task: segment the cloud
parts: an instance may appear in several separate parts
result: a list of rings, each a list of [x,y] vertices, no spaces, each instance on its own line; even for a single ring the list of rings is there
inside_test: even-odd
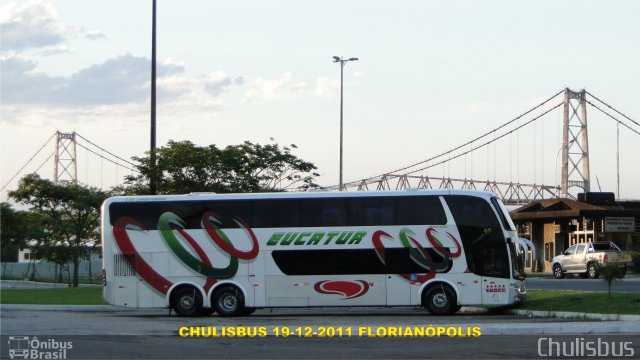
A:
[[[37,55],[44,56],[51,56],[59,54],[70,53],[74,52],[73,51],[70,47],[63,45],[59,45],[61,46],[56,46],[52,48],[46,48],[42,50],[37,52]]]
[[[181,62],[177,62],[170,58],[166,58],[158,63],[156,70],[157,74],[157,77],[169,76],[173,75],[177,73],[181,73],[185,71],[185,65]],[[150,65],[150,60],[147,60],[149,63]]]
[[[204,90],[208,93],[215,97],[220,95],[227,89],[232,85],[232,80],[230,76],[222,72],[216,72],[216,73],[204,75],[202,79]]]
[[[94,40],[106,39],[106,36],[100,32],[98,31],[88,31],[84,34],[87,39]]]
[[[150,65],[148,59],[127,54],[110,59],[101,64],[93,65],[72,75],[63,88],[57,90],[58,94],[58,101],[73,105],[94,104],[108,104],[145,101],[149,92],[146,87],[150,74]]]
[[[320,77],[315,80],[315,84],[313,87],[304,81],[293,82],[293,75],[289,72],[285,72],[279,78],[268,80],[270,79],[257,78],[247,82],[248,89],[245,93],[244,102],[263,102],[287,99],[288,98],[305,96],[316,97],[329,97],[334,96],[339,90],[339,82],[335,79]]]
[[[316,85],[314,90],[314,94],[319,97],[327,97],[334,96],[339,90],[339,85],[338,80],[321,77],[316,80]]]
[[[173,101],[187,94],[189,94],[196,85],[195,82],[184,77],[175,75],[176,76],[169,76],[158,78],[156,82],[157,88],[157,102],[168,102]]]
[[[30,48],[39,48],[47,46],[54,46],[65,42],[69,34],[77,32],[77,30],[58,21],[56,10],[53,5],[40,1],[32,1],[20,6],[14,3],[8,4],[0,7],[0,37],[4,51],[11,50],[18,51]]]
[[[3,104],[38,104],[64,106],[104,105],[147,101],[149,94],[150,72],[150,59],[126,54],[83,69],[68,77],[51,77],[38,71],[36,62],[17,56],[6,58],[1,60],[3,75],[0,81],[3,91]],[[160,63],[157,68],[158,82],[164,77],[170,77],[182,73],[185,69],[181,65],[170,63]],[[180,96],[180,92],[189,91],[183,88],[172,92],[168,91],[164,95]]]
[[[19,56],[16,56],[4,59],[0,59],[0,65],[2,69],[2,76],[0,79],[0,86],[2,89],[2,99],[3,105],[22,103],[48,103],[52,100],[51,96],[54,91],[65,84],[65,79],[62,77],[52,77],[37,71],[37,63]]]
[[[245,94],[245,102],[262,102],[282,99],[296,94],[302,92],[306,89],[306,85],[302,83],[291,84],[292,76],[291,72],[287,72],[282,74],[279,78],[271,80],[260,78],[256,78],[248,84],[249,89]]]

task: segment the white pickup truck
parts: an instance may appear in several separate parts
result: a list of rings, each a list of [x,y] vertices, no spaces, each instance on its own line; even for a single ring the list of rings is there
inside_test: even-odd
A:
[[[616,262],[619,266],[623,268],[623,272],[626,274],[627,266],[631,264],[631,257],[628,255],[621,254],[621,250],[613,242],[587,242],[573,245],[564,251],[559,255],[553,258],[552,263],[553,274],[556,279],[562,279],[567,273],[575,273],[594,279],[599,277],[598,268],[597,263]]]

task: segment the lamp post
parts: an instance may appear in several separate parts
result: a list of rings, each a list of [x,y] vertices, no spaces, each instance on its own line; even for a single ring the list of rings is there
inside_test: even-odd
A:
[[[359,59],[354,57],[347,59],[337,56],[333,56],[333,62],[340,63],[340,155],[339,184],[339,190],[342,191],[343,189],[343,70],[346,63],[350,61],[356,61]]]

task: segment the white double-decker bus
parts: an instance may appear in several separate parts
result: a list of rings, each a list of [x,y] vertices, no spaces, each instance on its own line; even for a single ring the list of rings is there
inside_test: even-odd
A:
[[[522,301],[525,297],[522,244],[502,202],[490,192],[462,190],[410,190],[406,191],[225,194],[192,194],[188,195],[111,197],[104,202],[102,210],[102,233],[104,298],[108,304],[140,308],[169,307],[182,316],[207,315],[217,312],[221,316],[248,315],[257,308],[292,307],[370,306],[423,306],[433,314],[452,314],[465,305],[508,305]]]

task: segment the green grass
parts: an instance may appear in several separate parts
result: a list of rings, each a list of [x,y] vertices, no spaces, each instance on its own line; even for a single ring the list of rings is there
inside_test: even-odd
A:
[[[530,310],[572,312],[585,313],[614,314],[631,314],[640,315],[640,294],[628,293],[612,293],[609,299],[607,292],[566,291],[536,290],[528,290],[526,300],[517,308]]]
[[[68,305],[99,305],[104,304],[102,293],[102,287],[80,287],[78,288],[57,288],[35,289],[4,289],[0,291],[0,304],[25,304]]]

